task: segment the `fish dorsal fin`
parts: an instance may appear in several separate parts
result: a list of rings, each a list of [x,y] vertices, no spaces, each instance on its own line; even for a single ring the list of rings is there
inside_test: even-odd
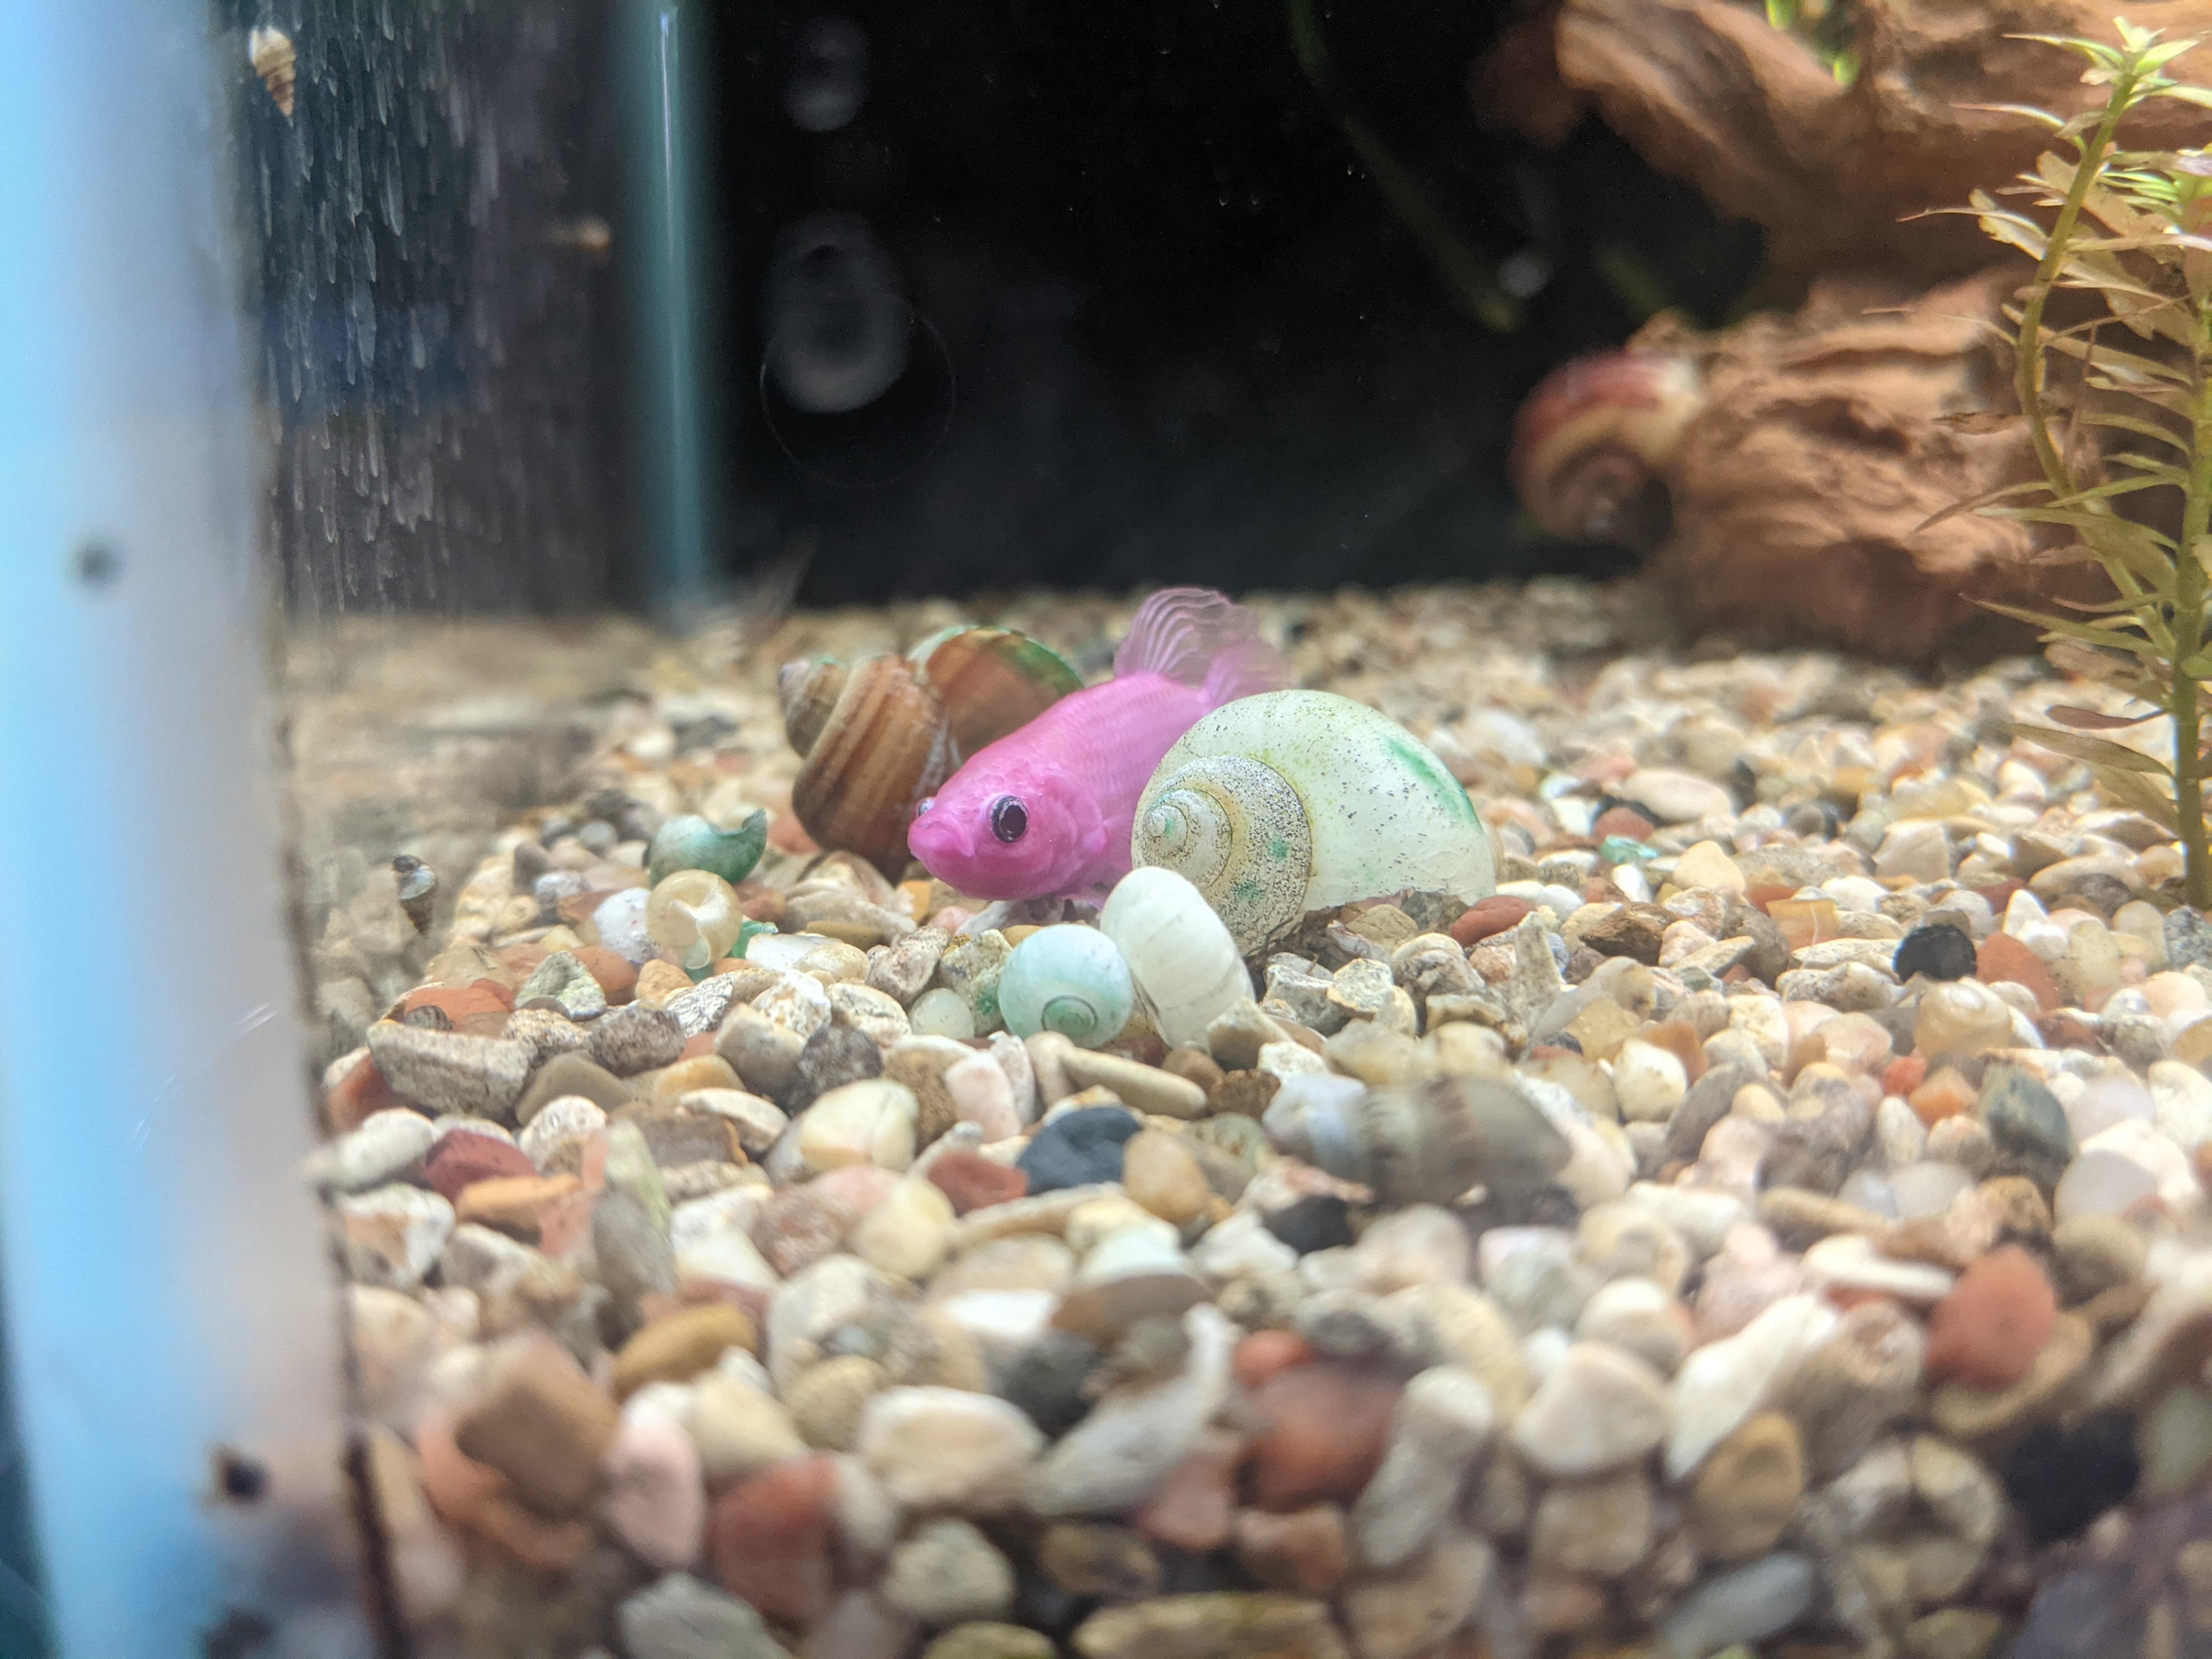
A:
[[[1114,662],[1116,677],[1148,672],[1194,688],[1229,678],[1261,690],[1288,683],[1288,677],[1273,650],[1260,639],[1255,615],[1213,589],[1173,586],[1155,592],[1140,607]],[[1225,658],[1237,665],[1231,675],[1216,674],[1217,663]]]

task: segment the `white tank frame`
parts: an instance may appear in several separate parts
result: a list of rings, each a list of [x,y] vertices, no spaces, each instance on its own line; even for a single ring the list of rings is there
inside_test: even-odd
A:
[[[247,70],[242,40],[216,33],[200,0],[23,0],[0,5],[0,1255],[9,1363],[54,1652],[64,1659],[371,1653],[343,1459],[338,1292],[319,1212],[297,1177],[313,1134],[292,954],[285,935],[262,583],[254,550],[261,461],[246,383],[229,198],[226,110]],[[257,1497],[225,1497],[216,1469],[226,1451],[237,1456],[237,1488]]]

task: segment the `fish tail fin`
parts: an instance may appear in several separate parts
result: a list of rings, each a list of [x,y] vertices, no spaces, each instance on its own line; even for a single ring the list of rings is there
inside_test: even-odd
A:
[[[1145,600],[1115,659],[1117,677],[1147,672],[1204,690],[1210,708],[1255,693],[1284,688],[1291,683],[1290,670],[1279,653],[1259,635],[1255,614],[1213,590],[1194,586],[1161,589]]]

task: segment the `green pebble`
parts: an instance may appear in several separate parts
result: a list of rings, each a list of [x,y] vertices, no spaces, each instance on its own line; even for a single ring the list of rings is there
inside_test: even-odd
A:
[[[775,924],[750,920],[741,923],[738,937],[730,954],[741,961],[745,957],[747,946],[753,939],[764,935],[776,934],[779,931]],[[705,976],[703,973],[694,978]]]
[[[1602,841],[1598,850],[1601,860],[1609,866],[1630,863],[1638,864],[1655,856],[1654,849],[1645,844],[1626,836],[1610,835]]]

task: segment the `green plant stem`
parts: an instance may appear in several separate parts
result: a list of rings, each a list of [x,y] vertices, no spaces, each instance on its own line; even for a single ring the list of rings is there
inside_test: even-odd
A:
[[[2201,713],[2197,679],[2178,665],[2203,649],[2203,611],[2208,576],[2198,549],[2212,523],[2212,309],[2199,306],[2196,319],[2196,372],[2191,409],[2193,451],[2176,563],[2176,632],[2179,635],[2172,708],[2175,746],[2174,777],[2178,821],[2185,849],[2185,878],[2191,903],[2201,910],[2212,905],[2212,850],[2208,850],[2203,810],[2202,765],[2199,754]]]
[[[2052,438],[2043,394],[2042,371],[2045,352],[2041,337],[2044,312],[2064,264],[2070,242],[2087,197],[2102,168],[2126,105],[2124,88],[2116,88],[2112,102],[2083,150],[2067,195],[2055,222],[2024,307],[2016,344],[2016,391],[2039,463],[2053,493],[2068,497],[2078,491],[2069,467]]]

